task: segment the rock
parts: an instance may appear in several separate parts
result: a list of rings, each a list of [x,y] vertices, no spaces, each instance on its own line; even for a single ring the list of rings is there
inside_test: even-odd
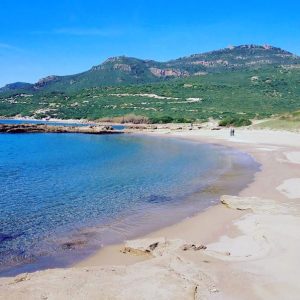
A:
[[[174,69],[161,69],[152,67],[151,66],[150,71],[154,76],[161,77],[170,77],[168,76],[177,77],[182,77],[189,76],[189,73],[186,71],[182,71]]]
[[[131,69],[130,65],[127,64],[117,63],[113,65],[113,69],[118,70],[124,71],[126,72],[130,72],[131,70]]]
[[[75,133],[98,134],[119,134],[125,132],[118,130],[114,130],[112,126],[58,126],[42,124],[0,124],[0,133]]]
[[[124,300],[145,299],[155,299],[166,300],[171,299],[178,300],[185,299],[190,300],[210,299],[211,294],[219,291],[214,281],[207,272],[196,264],[181,256],[182,252],[181,248],[186,242],[180,239],[172,240],[167,240],[164,238],[150,238],[138,240],[127,241],[125,247],[130,250],[130,253],[138,251],[147,255],[151,254],[151,258],[138,263],[126,266],[96,266],[85,268],[52,269],[31,273],[29,278],[26,273],[14,279],[22,284],[17,284],[10,278],[0,278],[1,299],[24,299],[27,297],[31,299],[71,299],[77,300],[84,299],[120,299]],[[191,245],[197,248],[202,246]]]
[[[201,250],[205,250],[207,247],[203,245],[196,246],[195,244],[185,244],[184,246],[183,244],[182,250],[185,251],[192,250],[196,251]]]
[[[16,276],[13,282],[13,283],[17,283],[25,281],[30,280],[30,276],[29,278],[28,273],[23,273],[25,274],[21,274],[17,276]]]
[[[156,242],[150,245],[149,246],[150,251],[152,251],[158,246],[159,242]]]
[[[129,125],[125,127],[127,128],[125,129],[132,130],[142,130],[151,129],[151,128],[150,126],[140,125]]]
[[[62,249],[67,250],[73,250],[78,248],[84,245],[85,243],[86,245],[86,242],[81,240],[77,240],[79,241],[70,241],[62,244]]]
[[[48,76],[39,80],[38,82],[34,84],[34,89],[39,89],[43,87],[51,82],[56,81],[60,78],[59,77],[55,75],[50,75],[52,76]]]
[[[221,130],[223,128],[219,127],[215,127],[210,130]]]
[[[126,253],[130,253],[136,255],[147,255],[152,254],[155,249],[159,246],[163,246],[167,243],[166,242],[164,238],[159,238],[154,240],[148,239],[134,240],[128,241],[125,243],[125,247],[121,250],[121,252]]]
[[[221,198],[221,203],[229,208],[239,210],[250,210],[255,213],[259,214],[263,213],[264,214],[275,214],[279,212],[285,211],[287,213],[289,209],[288,208],[281,205],[278,205],[274,200],[266,199],[255,197],[242,197],[226,195],[222,195]]]

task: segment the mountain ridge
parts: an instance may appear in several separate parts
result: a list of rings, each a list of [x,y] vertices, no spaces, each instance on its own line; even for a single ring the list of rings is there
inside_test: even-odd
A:
[[[248,45],[230,46],[225,48],[178,58],[164,62],[147,59],[141,59],[133,57],[121,56],[110,57],[100,64],[93,66],[88,70],[77,74],[63,76],[51,75],[40,79],[35,84],[19,82],[8,84],[0,89],[1,93],[6,93],[22,91],[27,91],[34,92],[42,90],[60,92],[77,91],[81,89],[104,86],[131,84],[152,83],[176,78],[194,76],[202,76],[208,73],[247,68],[257,68],[267,65],[300,65],[300,57],[290,52],[275,46],[247,44]]]

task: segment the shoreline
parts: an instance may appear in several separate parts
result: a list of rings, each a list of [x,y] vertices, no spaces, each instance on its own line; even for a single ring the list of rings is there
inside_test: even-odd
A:
[[[124,132],[119,130],[115,130],[110,126],[62,126],[43,124],[0,124],[0,133],[8,133],[13,134],[20,133],[24,134],[29,133],[72,133],[93,134],[123,134]]]
[[[209,184],[203,184],[203,177],[193,177],[194,183],[189,189],[184,185],[183,190],[185,190],[186,195],[172,203],[167,204],[161,203],[155,208],[148,207],[147,217],[144,213],[127,215],[123,221],[113,220],[109,223],[101,226],[108,227],[113,227],[115,223],[124,223],[124,231],[126,226],[132,223],[130,232],[124,232],[123,237],[115,239],[110,235],[109,241],[103,240],[102,235],[107,237],[107,233],[102,232],[101,227],[97,229],[97,223],[95,228],[91,227],[84,227],[74,235],[74,233],[60,237],[67,243],[75,245],[70,255],[65,253],[57,257],[52,257],[54,262],[52,265],[46,263],[52,259],[46,257],[31,264],[17,266],[2,272],[0,277],[12,277],[25,272],[30,272],[41,271],[50,268],[67,268],[79,264],[89,258],[98,253],[100,249],[118,245],[126,241],[140,238],[161,229],[178,223],[187,218],[189,218],[217,204],[222,193],[226,192],[236,194],[244,188],[249,182],[253,180],[254,174],[259,167],[249,156],[230,147],[226,147],[190,141],[183,141],[182,139],[172,138],[174,143],[185,144],[185,152],[191,147],[196,147],[201,151],[202,147],[206,148],[215,153],[214,158],[216,165],[211,165],[212,174],[208,175]],[[87,232],[91,233],[94,231],[95,236],[98,233],[101,242],[98,246],[94,245],[90,245],[86,237]],[[140,137],[146,140],[149,138],[154,141],[157,139],[159,141],[165,139],[160,137],[151,137],[140,134],[134,134],[128,138]],[[227,179],[242,171],[242,176],[234,182]],[[140,261],[140,258],[136,257],[133,259],[129,257],[130,261]],[[165,220],[160,219],[159,215],[165,215]],[[141,228],[133,228],[134,224],[138,225]],[[57,264],[56,261],[61,261],[61,264]],[[82,248],[81,242],[86,246]],[[168,145],[168,140],[164,142]],[[201,197],[201,201],[197,200]]]
[[[191,131],[172,132],[163,130],[150,134],[176,137],[229,146],[247,152],[261,164],[261,171],[256,173],[254,181],[239,193],[238,197],[221,197],[223,203],[208,209],[204,212],[175,224],[152,233],[137,241],[126,243],[124,253],[120,252],[124,245],[109,246],[99,251],[96,255],[81,262],[73,268],[50,270],[19,276],[16,283],[12,278],[0,279],[0,286],[5,295],[18,297],[25,287],[33,295],[40,295],[35,286],[44,289],[48,295],[63,295],[67,284],[73,287],[69,292],[77,299],[84,295],[95,295],[101,285],[103,297],[117,299],[141,299],[148,290],[150,296],[160,299],[202,299],[201,296],[212,299],[295,299],[300,291],[297,279],[299,275],[300,266],[297,258],[300,245],[298,230],[300,222],[300,209],[299,205],[300,193],[299,183],[300,177],[300,143],[299,134],[286,132],[274,132],[266,130],[239,130],[236,137],[230,139],[227,130],[213,131]],[[75,286],[88,281],[86,288],[78,290]],[[69,279],[64,284],[60,283],[62,277]],[[199,245],[203,245],[207,248],[198,251]],[[188,251],[182,251],[183,246],[190,247]]]
[[[148,259],[148,257],[138,256],[124,256],[123,252],[120,250],[125,248],[126,241],[107,245],[97,250],[87,257],[71,265],[70,267],[83,267],[94,266],[109,265],[122,264],[128,265],[131,264]],[[174,224],[167,225],[144,234],[138,235],[133,239],[142,239],[153,238],[156,236],[167,236],[167,238],[174,238],[173,232],[176,227],[178,227],[180,232],[181,226],[186,228],[187,224],[192,224],[194,219],[201,223],[203,216],[209,216],[220,213],[222,205],[218,203],[212,203],[210,206],[174,222],[171,222]],[[223,146],[230,150],[236,151],[235,155],[245,154],[250,156],[253,160],[253,163],[259,164],[253,156],[248,153],[235,148],[231,145],[227,145],[223,143],[217,143],[212,141],[208,143],[205,141],[195,141],[194,139],[186,138],[186,141],[212,145]],[[182,140],[182,138],[177,136],[161,134],[161,133],[138,132],[140,135],[161,137]],[[218,178],[214,184],[222,189],[228,189],[226,180]],[[255,181],[256,172],[261,172],[258,169],[253,175],[253,179],[244,186],[237,194],[238,195],[246,188]],[[235,217],[239,217],[242,213],[230,213],[224,218],[226,219],[230,216]],[[229,222],[233,220],[231,218],[226,221]],[[234,173],[238,170],[230,170]],[[200,191],[199,194],[204,193]],[[209,242],[205,240],[205,242]]]
[[[85,119],[64,119],[50,118],[49,120],[37,119],[36,119],[32,117],[5,117],[1,116],[0,119],[1,120],[21,121],[25,121],[44,122],[57,123],[76,124],[88,124],[95,123]]]

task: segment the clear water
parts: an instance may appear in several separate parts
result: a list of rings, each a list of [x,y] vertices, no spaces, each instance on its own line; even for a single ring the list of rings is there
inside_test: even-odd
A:
[[[257,166],[249,156],[222,147],[154,137],[118,135],[44,134],[0,134],[0,275],[7,275],[47,267],[67,265],[105,244],[123,240],[167,224],[207,207],[216,200],[217,195],[205,192],[206,187],[213,185],[225,174],[234,168],[239,170],[238,177],[246,180],[242,183],[239,178],[232,188],[237,190],[248,183]]]

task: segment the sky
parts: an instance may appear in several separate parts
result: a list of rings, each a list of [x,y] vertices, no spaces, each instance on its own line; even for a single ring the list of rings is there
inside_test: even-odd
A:
[[[99,64],[109,57],[121,55],[163,61],[202,52],[224,48],[230,45],[253,44],[267,44],[279,47],[300,55],[300,0],[279,1],[275,0],[230,0],[224,1],[180,0],[132,0],[122,1],[106,0],[53,0],[49,1],[27,0],[0,0],[0,86],[16,81],[33,82],[48,75],[62,75],[73,74],[87,70],[93,66]]]

